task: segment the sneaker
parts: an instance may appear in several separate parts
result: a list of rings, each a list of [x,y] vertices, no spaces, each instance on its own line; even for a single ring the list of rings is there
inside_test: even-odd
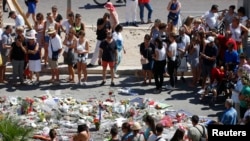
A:
[[[89,84],[85,81],[84,83],[83,81],[83,85],[86,86]]]
[[[133,22],[132,25],[136,27],[139,27],[137,23],[135,22]]]
[[[153,23],[150,19],[146,22],[149,24],[149,23]]]
[[[200,90],[196,93],[200,94],[204,94],[205,90],[203,89]]]
[[[90,63],[87,65],[87,69],[88,68],[94,67],[94,65]]]
[[[103,86],[106,82],[107,81],[102,81],[100,85],[101,86]]]
[[[112,81],[110,86],[115,86],[115,83],[113,82]]]
[[[165,88],[169,90],[173,90],[173,87],[170,85],[166,85]]]
[[[184,77],[182,75],[181,79],[184,84],[186,81]]]
[[[36,86],[40,84],[40,82],[38,81],[36,81],[32,84]]]
[[[160,89],[156,89],[152,92],[155,94],[160,94],[161,92],[161,90]]]
[[[114,74],[114,77],[117,78],[120,76],[118,74]]]
[[[82,82],[80,81],[76,84],[81,85],[82,85]]]
[[[144,20],[141,20],[141,24],[145,24]]]

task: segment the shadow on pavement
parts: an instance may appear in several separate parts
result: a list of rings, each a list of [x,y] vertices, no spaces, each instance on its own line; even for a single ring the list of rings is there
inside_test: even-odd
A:
[[[89,3],[81,7],[78,8],[80,9],[104,9],[104,6],[99,5],[95,4],[91,4]],[[122,7],[126,5],[124,4],[114,4],[114,7],[118,8],[116,7]]]

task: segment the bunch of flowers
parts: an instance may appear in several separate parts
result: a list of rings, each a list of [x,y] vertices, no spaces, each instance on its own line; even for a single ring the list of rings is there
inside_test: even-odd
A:
[[[33,111],[33,106],[34,100],[31,98],[28,97],[22,100],[21,109],[21,114],[28,114]]]
[[[100,120],[97,118],[95,116],[93,122],[95,125],[96,130],[99,130],[100,128]]]

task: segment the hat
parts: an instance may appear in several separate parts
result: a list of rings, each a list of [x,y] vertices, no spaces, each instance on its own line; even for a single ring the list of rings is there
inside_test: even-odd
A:
[[[49,27],[49,29],[47,31],[48,34],[51,34],[56,32],[57,31],[53,28],[55,27]]]
[[[36,38],[35,34],[33,34],[29,32],[29,33],[26,34],[26,38],[29,39],[36,39]]]
[[[112,10],[115,10],[115,8],[111,2],[107,2],[104,6],[106,9],[114,11]]]
[[[9,14],[8,18],[10,18],[10,17],[17,12],[14,11],[10,11]]]
[[[215,37],[209,36],[205,42],[207,43],[211,43],[214,42],[215,39],[213,38]]]
[[[194,23],[199,23],[199,24],[203,22],[200,20],[202,19],[198,18],[194,20]]]
[[[134,122],[131,128],[133,130],[140,130],[141,128],[141,126],[139,122]]]

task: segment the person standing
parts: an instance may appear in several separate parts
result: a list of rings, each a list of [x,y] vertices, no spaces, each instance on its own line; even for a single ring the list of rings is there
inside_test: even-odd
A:
[[[226,109],[223,114],[220,122],[224,124],[222,125],[236,125],[237,121],[237,113],[234,107],[233,108],[233,104],[234,104],[232,99],[226,99],[225,105]]]
[[[76,34],[75,34],[78,39],[79,37],[80,30],[81,31],[85,32],[85,25],[82,21],[82,16],[78,13],[76,13],[75,16],[75,21],[73,25],[74,28],[76,32]]]
[[[167,45],[162,42],[160,38],[156,38],[155,43],[156,48],[155,49],[154,60],[154,64],[153,71],[155,82],[156,88],[154,92],[155,93],[157,94],[161,93],[163,82],[164,77],[163,75],[165,71],[166,61],[166,49]]]
[[[126,26],[129,26],[127,25],[132,24],[134,26],[138,27],[137,23],[136,22],[136,17],[138,4],[138,0],[127,0],[126,3]]]
[[[34,72],[36,75],[36,81],[32,84],[35,85],[39,85],[40,83],[40,79],[39,81],[40,75],[41,74],[39,74],[41,70],[41,62],[39,49],[39,45],[36,41],[36,38],[34,33],[27,33],[26,38],[28,40],[27,45],[27,50],[28,58],[29,62],[28,63],[30,72],[31,70],[31,75],[32,77]],[[31,76],[31,82],[33,82]]]
[[[44,17],[42,13],[37,13],[36,18],[37,21],[36,21],[34,29],[35,29],[37,33],[36,38],[37,36],[37,41],[39,44],[39,50],[41,57],[42,55],[42,49],[44,46],[44,35],[45,37],[44,33],[44,29],[45,23]]]
[[[216,5],[212,5],[210,10],[205,13],[202,17],[203,20],[205,20],[206,25],[205,29],[206,27],[206,31],[208,31],[215,30],[217,27],[219,17],[218,12],[218,7],[220,6]]]
[[[75,83],[75,72],[73,66],[75,65],[76,61],[75,55],[74,54],[77,44],[77,38],[75,36],[76,31],[75,31],[74,27],[71,27],[69,31],[69,32],[65,38],[63,42],[63,44],[65,47],[63,55],[64,55],[64,63],[68,65],[68,68],[69,78],[68,82],[73,83]]]
[[[6,68],[6,64],[8,60],[9,54],[10,48],[11,50],[12,39],[11,35],[12,31],[12,26],[8,25],[6,25],[4,33],[0,36],[2,37],[2,41],[0,47],[1,54],[2,60],[2,65],[0,67],[0,83],[7,83],[5,79],[6,79],[5,76]]]
[[[12,43],[11,48],[12,46],[10,53],[10,60],[12,64],[13,70],[13,85],[16,86],[17,86],[17,75],[19,78],[20,84],[23,84],[24,82],[23,78],[24,66],[24,62],[26,51],[25,44],[23,44],[24,40],[24,38],[20,36],[16,36],[18,37],[16,38],[14,43]]]
[[[121,33],[123,29],[123,27],[119,24],[118,24],[115,29],[115,32],[113,32],[113,38],[116,42],[118,53],[117,58],[118,56],[117,60],[117,64],[116,62],[114,70],[115,72],[115,78],[119,77],[119,75],[117,73],[117,68],[119,65],[121,61],[122,57],[122,51],[125,55],[126,54],[126,50],[124,48],[124,43],[123,38]]]
[[[6,8],[7,2],[7,0],[2,0],[3,10],[4,12],[8,12],[8,9]]]
[[[51,13],[47,13],[47,15],[46,19],[47,19],[44,24],[44,36],[45,34],[44,43],[44,62],[45,68],[47,67],[48,57],[48,51],[49,41],[50,37],[46,31],[50,28],[54,28],[57,32],[59,30],[59,26],[53,18]]]
[[[209,36],[206,41],[206,45],[202,52],[200,52],[200,55],[202,59],[202,72],[201,70],[202,76],[202,89],[197,93],[202,93],[206,91],[204,89],[205,87],[207,77],[211,75],[212,68],[213,69],[216,65],[216,61],[218,50],[217,46],[215,45],[214,40],[215,40],[214,37],[210,36]]]
[[[140,51],[141,59],[144,60],[146,59],[148,61],[144,64],[142,64],[142,70],[144,78],[144,80],[142,84],[143,85],[147,85],[147,79],[149,80],[149,84],[151,84],[152,74],[153,76],[152,71],[154,63],[154,61],[152,57],[155,52],[155,48],[154,44],[150,42],[151,40],[151,38],[149,34],[146,34],[144,37],[144,42],[140,44]]]
[[[50,66],[51,70],[51,82],[55,84],[60,84],[59,77],[58,60],[54,59],[52,59],[53,52],[57,53],[59,58],[62,48],[62,42],[60,37],[57,33],[57,32],[54,28],[54,27],[47,29],[47,32],[50,37],[49,39],[48,52],[48,62]]]
[[[100,85],[101,86],[103,86],[106,82],[106,73],[107,68],[108,64],[110,68],[111,80],[111,85],[109,86],[115,86],[114,79],[114,67],[117,62],[117,46],[115,41],[112,36],[112,32],[107,32],[107,36],[105,40],[101,42],[99,50],[99,55],[98,64],[102,64],[103,69],[102,70],[103,80]]]
[[[90,63],[86,66],[89,67],[94,67],[95,64],[98,58],[99,52],[100,43],[107,38],[106,37],[107,32],[111,31],[112,28],[111,27],[110,20],[109,22],[110,15],[109,13],[105,13],[101,19],[100,17],[97,21],[97,32],[96,30],[97,39],[96,46],[92,57]]]
[[[28,12],[27,10],[26,16],[27,20],[29,18],[30,14],[32,14],[32,18],[35,24],[36,20],[36,16],[35,18],[36,12],[36,8],[38,1],[39,0],[27,0]]]
[[[109,11],[110,15],[110,22],[112,30],[114,31],[116,26],[119,24],[118,14],[114,6],[111,2],[107,2],[105,6],[104,7]]]
[[[168,17],[168,21],[172,20],[171,21],[173,22],[174,26],[177,26],[179,18],[180,11],[181,7],[181,3],[177,0],[170,0],[170,2],[168,4],[167,9],[169,12]]]
[[[59,27],[58,30],[58,35],[62,36],[61,35],[61,24],[63,19],[62,15],[58,13],[58,9],[56,5],[53,5],[51,9],[52,9],[52,16],[57,23]]]
[[[175,72],[177,67],[176,63],[177,57],[177,47],[176,38],[175,40],[176,36],[175,33],[170,33],[169,36],[170,45],[169,46],[167,49],[167,56],[168,60],[167,69],[170,79],[170,85],[166,85],[166,89],[172,90],[175,87],[176,83],[175,76]]]
[[[146,23],[144,21],[144,8],[145,6],[148,11],[148,17],[147,15],[148,20],[147,23],[152,23],[151,17],[153,12],[152,6],[150,4],[150,0],[139,0],[139,6],[140,14],[141,24],[142,24]]]
[[[77,62],[78,78],[78,84],[81,85],[82,85],[81,78],[83,72],[84,77],[84,81],[83,85],[87,86],[87,69],[86,71],[87,65],[87,61],[86,61],[88,57],[89,49],[89,43],[87,39],[85,37],[85,33],[84,31],[80,31],[79,34],[79,38],[77,42],[76,52],[77,54]]]
[[[23,17],[19,14],[18,14],[14,11],[10,11],[9,14],[8,18],[11,18],[15,20],[15,27],[22,26],[23,26],[24,28],[25,24]]]

